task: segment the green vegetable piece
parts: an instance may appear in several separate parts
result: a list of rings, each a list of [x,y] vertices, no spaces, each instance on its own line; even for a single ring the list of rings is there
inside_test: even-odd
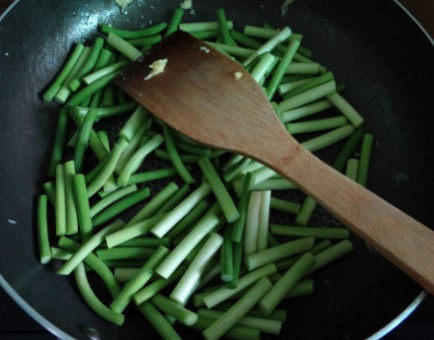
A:
[[[48,89],[44,92],[43,97],[43,101],[47,102],[51,101],[56,95],[66,81],[69,74],[71,74],[74,67],[77,63],[80,57],[84,50],[84,46],[81,44],[77,44],[74,49],[71,55],[55,80]]]
[[[118,220],[112,224],[102,229],[82,244],[82,245],[73,255],[68,261],[64,263],[62,267],[57,271],[58,274],[63,275],[68,275],[95,249],[102,243],[105,238],[105,236],[117,230],[121,229],[124,225],[123,221]]]
[[[150,192],[149,188],[145,188],[129,195],[119,200],[109,207],[92,218],[92,223],[94,227],[102,224],[108,221],[116,216],[125,210],[138,203],[142,201],[150,196]]]
[[[373,136],[370,134],[365,134],[363,137],[361,150],[360,155],[360,159],[357,180],[357,182],[361,185],[366,187],[367,183],[367,178],[369,166],[371,155],[373,143]]]
[[[222,315],[210,326],[203,332],[205,339],[210,340],[218,339],[226,333],[230,329],[241,320],[270,289],[272,286],[271,282],[266,278],[262,278],[239,300],[228,310]]]
[[[47,195],[40,195],[38,200],[37,213],[37,230],[38,240],[39,256],[41,264],[47,264],[51,259],[51,251],[49,242],[48,231],[47,211],[48,201]]]
[[[182,339],[163,315],[149,302],[146,302],[138,306],[140,311],[164,340],[180,340]]]
[[[113,311],[102,303],[95,294],[92,289],[87,279],[86,271],[84,265],[80,262],[77,267],[74,271],[75,278],[78,288],[84,299],[92,310],[102,318],[118,325],[122,325],[124,321],[124,316]]]
[[[225,216],[227,221],[231,223],[239,218],[239,213],[229,193],[223,183],[217,172],[208,157],[207,159],[204,157],[199,159],[198,164],[210,185],[211,189],[220,205]]]
[[[84,176],[82,174],[78,174],[73,176],[72,182],[75,201],[81,236],[82,236],[83,240],[87,240],[91,236],[92,230],[92,222],[89,203],[87,193],[86,185]]]
[[[266,315],[268,315],[275,309],[278,304],[292,288],[294,288],[301,278],[305,276],[313,267],[315,263],[315,257],[309,253],[305,253],[299,260],[295,262],[293,266],[283,275],[281,279],[277,281],[264,297],[260,300],[258,305],[260,310]]]

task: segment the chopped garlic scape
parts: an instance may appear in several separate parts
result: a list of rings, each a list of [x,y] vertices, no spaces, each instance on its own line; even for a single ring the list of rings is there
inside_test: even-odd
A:
[[[242,72],[238,71],[234,73],[235,80],[236,79],[238,80],[242,78],[243,74]]]
[[[168,59],[167,58],[165,59],[159,59],[155,61],[151,64],[150,63],[149,68],[151,68],[151,72],[143,79],[146,80],[147,80],[159,74],[163,73],[167,63]]]

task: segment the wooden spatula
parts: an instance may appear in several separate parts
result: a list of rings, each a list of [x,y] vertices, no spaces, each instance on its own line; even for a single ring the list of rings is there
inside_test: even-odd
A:
[[[374,194],[331,168],[301,146],[285,129],[278,119],[263,92],[254,80],[239,64],[211,47],[187,34],[179,31],[166,39],[159,45],[154,47],[149,54],[133,64],[117,78],[116,83],[136,100],[169,125],[192,139],[215,148],[224,149],[243,154],[263,163],[289,179],[305,192],[312,196],[338,219],[431,293],[434,293],[434,232]],[[163,73],[145,80],[151,70],[149,64],[162,59],[168,59]],[[242,77],[237,79],[235,72],[242,72]]]

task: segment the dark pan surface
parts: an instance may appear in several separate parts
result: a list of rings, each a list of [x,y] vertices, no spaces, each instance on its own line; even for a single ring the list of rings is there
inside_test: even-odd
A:
[[[90,1],[24,0],[19,2],[0,24],[0,272],[21,297],[43,316],[68,334],[81,338],[86,327],[96,329],[103,338],[135,338],[154,335],[153,331],[134,309],[128,311],[125,325],[119,328],[102,320],[86,307],[74,285],[73,280],[55,275],[52,268],[39,265],[36,256],[34,225],[35,195],[39,193],[45,173],[56,122],[56,106],[42,103],[37,95],[55,74],[73,42],[93,37],[98,23],[111,23],[115,26],[137,28],[151,21],[167,20],[180,1],[156,0],[136,0],[125,15],[121,15],[113,0]],[[239,29],[246,24],[261,24],[268,22],[276,26],[290,25],[294,31],[304,33],[304,45],[313,49],[315,58],[334,72],[338,80],[348,85],[346,96],[365,117],[368,130],[374,133],[377,143],[374,151],[369,185],[370,189],[429,226],[434,222],[433,168],[434,126],[432,85],[434,52],[431,44],[414,23],[393,1],[361,0],[310,0],[296,1],[283,19],[280,9],[281,1],[213,1],[195,0],[195,15],[187,14],[184,21],[214,20],[216,8],[223,7]],[[354,239],[356,252],[316,275],[316,294],[311,297],[291,300],[288,304],[289,317],[282,336],[304,339],[323,338],[363,338],[373,333],[402,311],[421,289],[379,256],[367,249],[363,242]],[[336,224],[319,208],[311,224]],[[332,160],[338,148],[321,155],[323,159]],[[272,219],[289,222],[290,216],[276,216]]]

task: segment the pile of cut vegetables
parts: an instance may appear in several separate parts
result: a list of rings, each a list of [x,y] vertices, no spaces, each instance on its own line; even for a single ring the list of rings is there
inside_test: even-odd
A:
[[[37,221],[40,262],[46,264],[53,260],[64,261],[57,272],[60,276],[73,274],[82,298],[97,315],[117,325],[123,325],[125,309],[129,306],[137,308],[164,339],[180,339],[177,329],[189,327],[201,332],[205,338],[259,339],[261,333],[279,334],[287,314],[282,307],[285,300],[314,294],[314,273],[353,250],[349,232],[345,227],[313,227],[308,223],[318,203],[308,196],[302,204],[274,197],[273,191],[298,190],[293,184],[262,164],[243,156],[205,147],[174,131],[112,84],[114,79],[129,64],[173,32],[182,29],[244,65],[266,94],[281,121],[291,134],[306,136],[302,143],[311,153],[342,141],[343,146],[332,166],[362,185],[366,185],[373,137],[363,131],[363,117],[340,95],[344,88],[337,85],[333,73],[312,59],[312,52],[301,44],[302,36],[284,28],[245,26],[242,33],[236,30],[222,8],[217,11],[216,22],[182,23],[184,9],[178,8],[168,24],[164,22],[136,31],[120,29],[105,25],[100,26],[102,36],[96,38],[90,47],[77,43],[54,81],[43,94],[43,101],[55,101],[60,105],[54,144],[48,170],[49,180],[43,186],[45,193],[38,196]],[[106,130],[98,129],[98,122],[115,116],[124,123],[113,141]],[[270,224],[270,216],[275,210],[288,214],[289,225]],[[160,158],[167,166],[143,172],[141,166],[153,157]],[[105,303],[94,293],[93,286],[105,284],[111,303]],[[332,117],[315,119],[309,117],[335,106],[339,113]],[[156,181],[167,184],[160,190],[152,193],[146,185]],[[118,215],[128,210],[133,217],[124,221]],[[95,282],[87,280],[90,272],[97,277]]]

